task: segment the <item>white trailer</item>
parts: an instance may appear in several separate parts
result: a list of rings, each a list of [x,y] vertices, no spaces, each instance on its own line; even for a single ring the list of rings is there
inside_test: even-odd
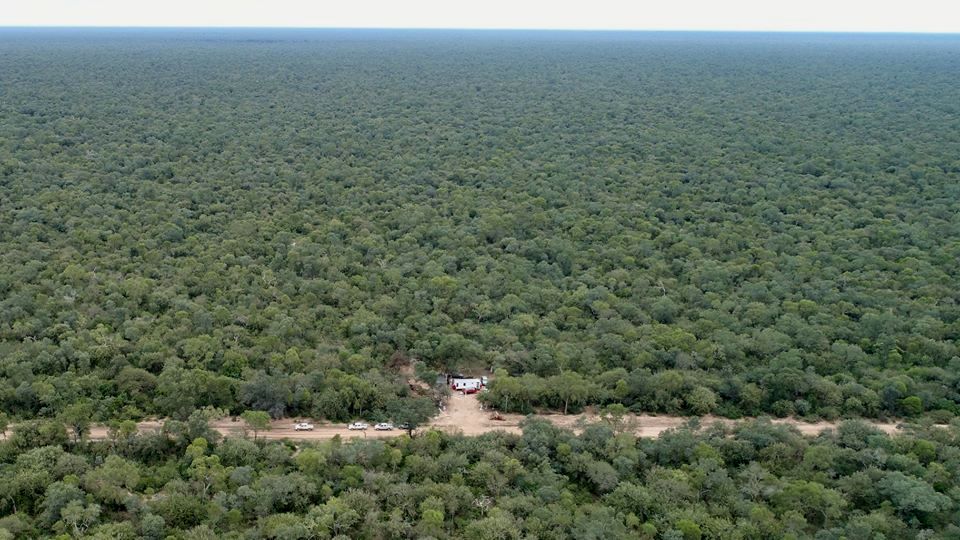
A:
[[[451,385],[451,389],[458,391],[479,390],[483,385],[481,379],[453,379]]]

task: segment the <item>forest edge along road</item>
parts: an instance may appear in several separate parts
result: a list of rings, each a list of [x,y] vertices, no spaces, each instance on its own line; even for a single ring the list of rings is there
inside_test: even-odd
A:
[[[493,411],[482,409],[476,395],[453,394],[448,401],[446,409],[420,430],[434,429],[446,432],[474,436],[496,431],[503,431],[517,434],[521,433],[520,422],[527,416],[519,414],[500,414],[501,420],[492,419]],[[363,431],[349,431],[346,424],[315,424],[313,431],[294,431],[294,424],[299,420],[291,418],[271,421],[271,430],[257,432],[257,438],[273,440],[287,439],[304,441],[333,439],[337,435],[344,439],[361,438],[391,438],[407,433],[403,430],[377,431],[370,429]],[[625,417],[624,424],[628,430],[641,437],[657,437],[667,430],[680,427],[695,417],[661,415],[657,416],[632,414]],[[581,422],[593,422],[599,420],[599,416],[588,414],[572,415],[550,414],[538,414],[534,416],[548,420],[558,426],[576,431]],[[805,435],[814,436],[826,430],[836,428],[839,423],[824,421],[812,423],[790,418],[786,419],[773,419],[772,423],[792,425]],[[211,423],[211,427],[225,436],[242,436],[247,430],[242,420],[221,419]],[[699,418],[701,425],[708,426],[717,423],[732,425],[745,421],[708,416]],[[888,434],[896,433],[900,429],[897,423],[883,423],[864,420],[874,427]],[[108,428],[100,424],[91,428],[89,440],[103,440],[108,438]],[[142,433],[160,430],[163,426],[161,421],[138,422],[138,430]]]

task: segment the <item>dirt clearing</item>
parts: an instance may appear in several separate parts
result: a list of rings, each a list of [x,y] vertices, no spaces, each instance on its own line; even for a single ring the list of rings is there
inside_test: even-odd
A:
[[[522,433],[519,424],[526,416],[500,413],[501,420],[492,419],[493,411],[483,409],[476,395],[464,395],[456,393],[450,397],[446,409],[440,412],[424,429],[436,429],[446,432],[474,436],[499,430],[517,434]],[[329,440],[338,435],[343,439],[364,438],[389,438],[404,434],[403,430],[382,431],[368,430],[348,430],[346,424],[334,424],[316,423],[314,431],[294,431],[293,426],[300,419],[284,419],[272,421],[270,430],[258,432],[258,438],[274,440],[284,439],[297,440]],[[691,417],[639,415],[627,415],[624,419],[625,430],[641,437],[659,437],[664,431],[683,426]],[[543,418],[561,427],[578,431],[583,423],[597,422],[599,418],[592,414],[571,415],[541,414],[537,417]],[[836,428],[839,423],[826,421],[810,423],[794,419],[773,419],[772,423],[792,425],[805,435],[814,436],[826,430]],[[243,421],[226,419],[213,422],[210,426],[225,436],[244,436],[245,430]],[[139,432],[144,433],[159,431],[163,426],[158,420],[138,423]],[[716,422],[734,426],[738,421],[710,416],[700,418],[701,425],[705,427]],[[900,430],[899,424],[871,422],[873,426],[890,435]],[[96,426],[91,429],[90,439],[101,440],[108,438],[107,427]],[[247,436],[253,436],[252,432],[247,431]]]

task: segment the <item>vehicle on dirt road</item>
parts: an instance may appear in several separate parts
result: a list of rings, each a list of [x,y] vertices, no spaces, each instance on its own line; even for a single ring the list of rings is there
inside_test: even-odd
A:
[[[483,386],[481,379],[473,378],[467,379],[463,378],[453,379],[450,386],[452,390],[456,391],[479,390]]]
[[[386,431],[393,430],[394,428],[393,424],[389,423],[379,423],[374,426],[374,430],[381,431]]]
[[[314,431],[314,425],[310,423],[306,422],[302,422],[294,424],[294,431]]]
[[[353,422],[355,423],[351,423],[348,427],[349,430],[365,430],[369,428],[369,424],[362,422]]]

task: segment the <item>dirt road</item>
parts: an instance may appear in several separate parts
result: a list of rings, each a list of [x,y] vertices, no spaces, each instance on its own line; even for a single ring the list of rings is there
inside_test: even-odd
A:
[[[480,404],[475,395],[463,395],[455,394],[450,399],[447,411],[441,413],[432,423],[433,427],[453,432],[459,431],[466,435],[477,435],[499,429],[520,434],[518,424],[526,417],[516,414],[502,414],[503,421],[491,420],[491,412],[481,410]],[[641,437],[657,437],[665,431],[682,426],[692,418],[686,417],[663,415],[656,416],[631,414],[625,418],[626,429]],[[542,414],[538,417],[546,419],[559,426],[577,431],[580,424],[598,422],[599,416],[592,414],[568,415],[554,414]],[[796,427],[802,434],[814,436],[826,430],[836,428],[839,423],[823,421],[812,423],[790,418],[771,420],[776,424],[787,424]],[[716,423],[735,425],[738,421],[712,416],[705,416],[700,418],[701,425],[706,426]],[[872,422],[873,426],[889,434],[897,432],[900,427],[895,423],[886,423]]]
[[[449,400],[446,410],[440,412],[427,428],[473,436],[499,430],[517,434],[521,432],[519,424],[525,416],[517,414],[502,414],[502,420],[491,420],[491,411],[482,409],[476,395],[454,394]],[[327,424],[315,422],[314,431],[294,431],[292,425],[300,419],[273,420],[270,430],[258,433],[259,438],[275,440],[281,439],[302,440],[328,440],[339,434],[343,438],[388,438],[403,434],[403,430],[383,431],[354,431],[348,430],[345,424]],[[625,419],[628,430],[641,437],[657,437],[667,430],[681,426],[689,421],[690,417],[638,415],[630,415]],[[835,422],[808,423],[793,419],[773,419],[774,423],[792,425],[805,435],[813,436],[838,426]],[[540,416],[561,427],[577,430],[581,421],[592,422],[598,419],[595,415],[572,415],[546,414]],[[244,422],[227,419],[214,422],[211,426],[225,436],[242,436],[244,432]],[[140,432],[144,433],[161,430],[162,424],[155,420],[138,424]],[[873,422],[874,426],[890,435],[900,429],[896,423],[881,423]],[[90,438],[96,440],[107,439],[107,429],[101,425],[91,429]],[[701,424],[706,426],[716,422],[732,425],[737,421],[716,417],[701,417]]]
[[[358,430],[348,430],[346,424],[315,424],[314,431],[297,431],[293,429],[293,424],[300,420],[272,420],[270,430],[257,433],[257,438],[275,440],[285,439],[298,440],[328,440],[339,434],[344,439],[355,438],[385,438],[397,436],[405,432],[397,430],[392,431]],[[236,437],[245,435],[244,422],[225,419],[212,422],[210,426],[223,435]],[[163,423],[155,421],[138,423],[139,432],[146,433],[160,431]],[[105,440],[108,436],[108,429],[103,426],[93,426],[88,437],[92,440]],[[248,436],[253,437],[253,431],[247,431]]]

